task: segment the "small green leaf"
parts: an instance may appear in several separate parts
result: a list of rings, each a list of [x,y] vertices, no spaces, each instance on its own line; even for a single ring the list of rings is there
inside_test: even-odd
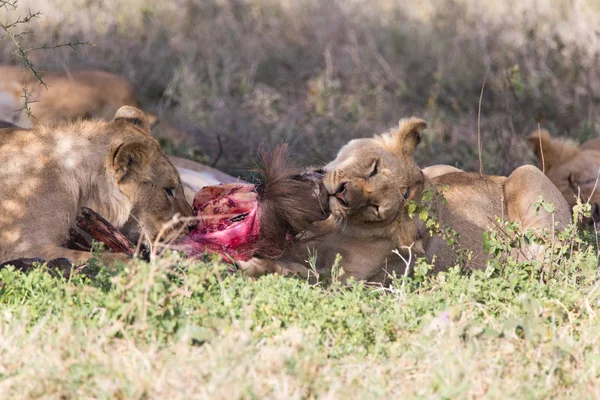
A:
[[[413,217],[416,210],[417,206],[415,202],[411,201],[408,205],[408,209],[407,209],[409,217]]]

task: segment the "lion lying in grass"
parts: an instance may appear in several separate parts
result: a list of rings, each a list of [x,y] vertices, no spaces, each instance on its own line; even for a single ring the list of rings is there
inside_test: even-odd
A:
[[[589,201],[592,213],[591,218],[584,220],[584,224],[592,224],[600,221],[600,182],[598,182],[600,174],[600,139],[596,138],[589,140],[581,145],[564,139],[552,138],[547,130],[534,131],[529,138],[530,145],[538,159],[539,166],[544,168],[546,176],[553,182],[565,198],[570,207],[575,207],[578,195],[584,203]],[[543,167],[542,164],[542,152],[543,154]]]
[[[52,122],[58,120],[67,120],[97,118],[110,120],[120,106],[127,105],[140,108],[135,91],[128,81],[114,74],[98,70],[74,70],[67,72],[59,71],[43,73],[42,77],[48,88],[41,84],[37,78],[26,73],[22,68],[14,66],[0,66],[0,119],[10,122],[22,127],[29,127],[33,124]],[[28,99],[31,112],[35,118],[30,121],[24,108],[23,87],[23,80],[25,81],[30,98]],[[153,113],[145,112],[152,127],[159,120]]]
[[[89,252],[72,250],[61,247],[68,238],[70,228],[74,227],[76,218],[82,207],[88,207],[96,211],[117,228],[121,229],[135,244],[141,235],[151,240],[155,239],[164,225],[177,215],[187,217],[192,215],[192,209],[185,199],[182,185],[177,171],[152,137],[146,116],[140,109],[124,106],[117,111],[112,121],[89,120],[42,125],[30,130],[12,128],[0,130],[0,159],[3,165],[0,172],[0,262],[26,257],[40,257],[46,259],[67,258],[77,265],[86,262],[90,256]],[[124,257],[119,254],[106,254],[106,260]]]
[[[489,176],[482,177],[478,174],[458,172],[453,167],[430,170],[435,178],[429,179],[415,163],[412,154],[419,142],[426,124],[423,120],[413,118],[400,121],[399,126],[386,133],[370,138],[352,140],[339,151],[337,158],[325,167],[324,185],[329,194],[330,218],[322,223],[316,223],[310,237],[283,260],[252,259],[239,265],[251,275],[269,272],[295,272],[307,275],[311,262],[317,273],[329,273],[338,253],[342,256],[341,264],[346,276],[368,281],[384,282],[389,273],[403,274],[407,264],[391,251],[411,248],[412,255],[423,254],[433,263],[436,271],[445,269],[455,264],[458,255],[439,235],[430,236],[423,222],[416,216],[409,216],[409,205],[413,201],[420,202],[426,193],[443,193],[445,201],[439,199],[431,204],[442,228],[450,227],[459,234],[458,247],[472,252],[472,258],[464,267],[480,269],[484,267],[488,256],[483,252],[482,237],[484,231],[494,226],[495,217],[499,216],[511,221],[519,221],[523,229],[548,229],[561,228],[570,222],[569,208],[561,194],[540,170],[532,166],[523,166],[514,171],[509,177]],[[534,204],[540,196],[556,208],[553,216],[542,208],[537,215]],[[536,245],[532,245],[521,254],[526,258],[537,258],[541,249]]]

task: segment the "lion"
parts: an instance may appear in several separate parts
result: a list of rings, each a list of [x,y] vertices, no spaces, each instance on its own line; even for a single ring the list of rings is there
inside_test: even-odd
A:
[[[47,87],[42,84],[38,78],[15,66],[0,66],[0,118],[23,127],[28,127],[40,123],[47,123],[58,120],[66,120],[98,118],[110,120],[120,106],[127,105],[139,108],[140,106],[134,89],[128,81],[114,74],[98,70],[88,70],[84,69],[43,73],[41,76]],[[27,114],[23,95],[23,86],[24,82],[29,93],[28,106],[33,116],[31,120]],[[158,118],[152,113],[145,111],[150,126],[154,126],[158,122]]]
[[[600,222],[600,190],[599,186],[600,168],[600,139],[591,139],[580,146],[569,140],[556,138],[552,138],[547,130],[533,131],[528,141],[538,160],[540,167],[544,169],[546,175],[554,184],[562,194],[571,208],[576,205],[578,196],[582,202],[589,202],[591,206],[591,218],[584,218],[583,225],[591,225]]]
[[[425,255],[438,272],[455,265],[458,255],[439,235],[430,235],[428,229],[418,216],[409,214],[409,205],[423,200],[428,192],[437,198],[430,204],[442,228],[451,228],[458,233],[457,247],[469,251],[473,256],[464,267],[471,269],[483,269],[489,256],[483,250],[483,233],[494,226],[496,216],[520,222],[522,229],[560,229],[570,223],[569,208],[564,198],[547,177],[536,167],[528,165],[517,168],[509,177],[481,175],[440,167],[429,179],[416,164],[412,155],[421,138],[421,132],[426,126],[426,121],[416,118],[401,120],[397,127],[383,134],[351,141],[342,148],[335,159],[324,167],[323,183],[328,193],[328,205],[332,215],[325,221],[314,225],[305,241],[284,258],[276,260],[254,258],[246,262],[240,262],[238,266],[252,276],[270,272],[310,275],[310,269],[319,274],[329,274],[337,254],[341,255],[341,267],[347,277],[373,282],[385,282],[391,273],[404,274],[409,263],[418,255]],[[535,259],[544,255],[539,245],[532,245],[515,256],[526,259]],[[553,215],[535,206],[540,194],[545,201],[554,205]],[[405,260],[392,252],[397,249]]]
[[[45,259],[66,258],[75,264],[84,264],[92,255],[87,252],[68,249],[63,247],[82,207],[89,207],[97,212],[135,243],[140,239],[154,241],[165,225],[176,217],[193,217],[192,209],[184,197],[184,190],[176,169],[161,150],[157,141],[150,136],[150,127],[144,112],[131,106],[123,106],[117,110],[112,121],[86,120],[39,125],[32,129],[10,128],[0,130],[0,159],[3,165],[0,172],[0,262],[21,258],[39,257]],[[105,254],[105,261],[126,258],[121,254]],[[173,228],[169,233],[176,234],[175,228],[185,234],[187,225]]]

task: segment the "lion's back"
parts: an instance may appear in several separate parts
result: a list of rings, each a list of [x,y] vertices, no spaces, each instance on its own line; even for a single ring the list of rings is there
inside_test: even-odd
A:
[[[110,119],[122,105],[139,106],[134,89],[125,79],[113,74],[97,70],[75,70],[69,73],[59,72],[49,73],[44,76],[44,80],[48,86],[47,90],[39,84],[35,93],[39,100],[31,105],[32,113],[41,121],[51,121],[59,119],[96,118]]]
[[[436,177],[430,181],[436,184],[444,199],[436,204],[436,214],[442,226],[451,227],[459,235],[458,242],[461,248],[472,251],[473,255],[470,266],[476,268],[481,267],[487,257],[482,248],[482,238],[483,232],[494,227],[496,217],[502,217],[506,215],[503,194],[503,190],[506,177],[494,176],[481,176],[477,173],[455,172]],[[450,260],[454,258],[453,252],[441,251],[439,246],[434,246],[435,252],[443,265],[451,264]]]
[[[440,188],[446,200],[447,204],[446,208],[450,209],[454,213],[462,216],[467,220],[474,221],[478,221],[478,224],[486,224],[490,217],[502,214],[504,208],[503,203],[503,188],[507,177],[495,176],[481,176],[477,173],[457,172],[453,172],[436,177],[431,181]]]

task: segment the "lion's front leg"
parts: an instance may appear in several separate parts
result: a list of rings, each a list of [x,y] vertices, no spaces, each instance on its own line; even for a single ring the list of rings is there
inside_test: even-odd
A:
[[[65,278],[74,273],[86,273],[85,267],[92,255],[90,252],[73,250],[52,245],[46,245],[35,251],[26,252],[17,255],[15,258],[0,263],[0,268],[10,265],[21,271],[27,271],[33,268],[35,263],[47,263],[47,266],[51,269],[60,271]],[[130,257],[122,253],[105,253],[100,256],[100,260],[106,264],[110,264],[116,261],[127,261]]]
[[[35,252],[35,256],[49,261],[58,258],[65,258],[71,261],[75,265],[81,265],[86,264],[93,255],[88,251],[83,251],[68,249],[63,247],[52,245],[45,245],[40,250]],[[123,253],[104,253],[100,256],[100,260],[104,263],[113,263],[116,261],[126,261],[132,258]]]

